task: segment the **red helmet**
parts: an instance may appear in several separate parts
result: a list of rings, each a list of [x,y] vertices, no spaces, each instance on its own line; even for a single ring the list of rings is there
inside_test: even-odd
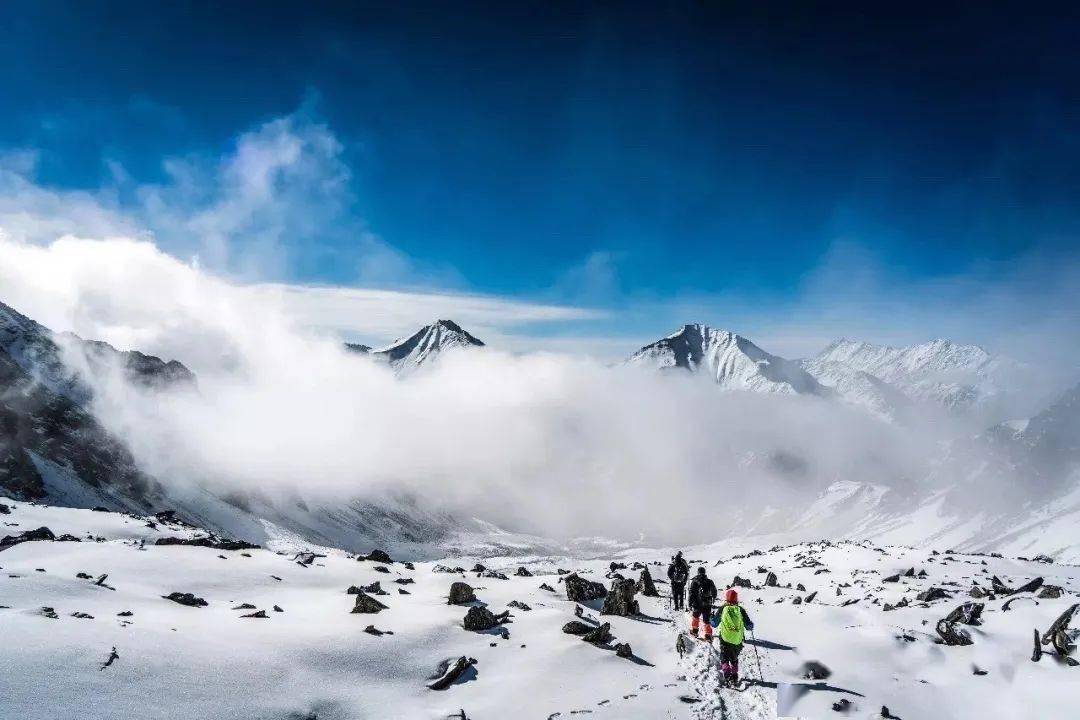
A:
[[[736,604],[738,601],[738,595],[737,591],[733,588],[726,590],[725,597],[725,601],[729,604]]]

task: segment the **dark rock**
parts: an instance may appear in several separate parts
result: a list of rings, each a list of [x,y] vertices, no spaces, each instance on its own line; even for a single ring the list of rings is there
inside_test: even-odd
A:
[[[1043,586],[1044,580],[1042,577],[1037,577],[1014,590],[1014,594],[1029,592],[1034,592],[1038,590]]]
[[[284,611],[281,607],[277,605],[273,605],[273,608],[272,608],[274,612],[283,613]]]
[[[477,606],[470,607],[463,621],[463,626],[465,630],[480,632],[490,630],[507,621],[510,613],[506,612],[496,615],[485,607]]]
[[[642,565],[641,573],[636,586],[638,591],[645,597],[660,597],[652,577],[647,567]]]
[[[508,607],[510,607],[524,611],[531,611],[531,607],[525,603],[517,600],[514,600],[508,603]]]
[[[803,678],[811,680],[824,680],[831,676],[832,672],[829,668],[820,662],[811,660],[806,662],[801,666],[800,673]]]
[[[474,590],[471,586],[464,582],[456,581],[451,586],[448,595],[448,604],[455,605],[462,605],[476,601]]]
[[[539,589],[546,590],[554,593],[555,589],[548,584],[546,583],[542,583],[539,587]]]
[[[1034,650],[1031,658],[1033,662],[1038,662],[1042,656],[1042,648],[1040,642],[1039,632],[1036,627],[1034,630]]]
[[[411,593],[403,588],[399,588],[398,591],[399,595],[410,595]]]
[[[65,533],[57,537],[55,541],[62,542],[82,542],[81,539],[73,535]]]
[[[207,601],[192,594],[192,593],[174,592],[162,597],[182,605],[193,607],[204,607],[208,605]]]
[[[732,587],[752,588],[751,580],[740,578],[737,574],[732,583]]]
[[[77,611],[71,614],[71,617],[81,619],[94,619],[94,616],[84,612]]]
[[[6,515],[11,513],[10,508],[7,504],[0,503],[0,514]]]
[[[817,594],[816,590],[805,597],[804,602],[808,603],[812,602],[815,598]]]
[[[46,606],[41,606],[41,613],[44,617],[52,619],[58,619],[58,614],[56,613],[54,608]]]
[[[534,575],[528,569],[523,566],[519,566],[515,573],[516,576],[523,577],[531,577]]]
[[[1046,563],[1052,563],[1054,562],[1052,558],[1044,554],[1040,554],[1031,559],[1035,562]]]
[[[849,712],[853,705],[850,700],[843,698],[832,704],[832,709],[835,711],[845,713]]]
[[[916,596],[916,599],[923,602],[932,602],[941,599],[947,599],[951,596],[946,590],[933,586],[932,587]]]
[[[777,587],[778,583],[778,578],[774,572],[769,572],[766,577],[765,584],[766,587]]]
[[[357,559],[361,559],[372,562],[384,563],[388,564],[393,562],[392,561],[388,553],[379,549],[374,549],[367,556]]]
[[[623,570],[627,569],[627,565],[623,563],[612,561],[609,565],[609,572],[615,572],[619,570]]]
[[[500,572],[496,571],[492,569],[487,569],[480,574],[480,576],[487,578],[503,580],[509,580],[508,576]]]
[[[398,578],[393,581],[396,583],[402,585],[414,584],[416,581],[411,578]]]
[[[959,627],[956,623],[943,619],[937,622],[935,629],[945,645],[954,646],[964,646],[973,644],[970,634],[964,629]]]
[[[633,657],[633,652],[629,643],[617,643],[614,648],[616,655],[622,658],[629,659]]]
[[[887,583],[895,583],[899,582],[900,578],[900,574],[896,574],[883,578],[882,582]]]
[[[796,584],[796,590],[800,592],[805,592],[806,590],[805,586],[801,583]]]
[[[252,610],[256,608],[253,604],[247,603],[243,603],[231,609],[233,610]]]
[[[969,595],[974,598],[979,599],[987,597],[991,594],[984,589],[977,585],[973,585],[972,589],[969,591]]]
[[[377,636],[381,636],[385,634],[383,631],[376,629],[374,625],[369,625],[364,628],[363,632],[372,635]]]
[[[427,687],[432,690],[444,690],[449,687],[469,668],[476,664],[476,659],[461,656],[456,658],[449,658],[440,662],[436,668],[435,673],[428,678]],[[464,711],[460,714],[464,719]]]
[[[915,575],[915,571],[913,567],[907,570],[902,574],[906,577],[914,577]]]
[[[966,602],[956,608],[945,617],[944,621],[950,623],[959,623],[967,625],[981,625],[981,617],[984,607],[984,603]]]
[[[973,665],[973,674],[977,676],[984,676],[988,674],[987,670],[983,670],[978,667]]]
[[[923,579],[929,576],[925,569],[921,569],[917,574],[917,577]]]
[[[606,595],[600,615],[614,615],[627,617],[639,614],[639,606],[634,597],[637,591],[636,584],[633,580],[626,579],[613,581],[611,591]]]
[[[1052,644],[1062,658],[1071,653],[1068,630],[1072,619],[1080,608],[1080,604],[1074,604],[1058,617],[1051,625],[1047,632],[1043,634],[1041,640],[1042,644]]]
[[[28,530],[16,535],[3,537],[0,541],[0,551],[5,550],[13,546],[24,542],[33,541],[54,541],[56,538],[50,529],[44,526],[33,530]]]
[[[116,615],[119,617],[129,617],[133,616],[133,611],[129,611],[125,610],[127,611],[122,611]]]
[[[378,572],[384,573],[389,575],[390,570],[384,565],[377,565],[372,569]]]
[[[351,614],[373,614],[389,608],[389,607],[362,591],[356,594],[356,599],[354,607],[351,611]]]
[[[367,593],[379,596],[389,594],[384,590],[382,589],[380,581],[376,581],[360,589]]]
[[[578,620],[574,620],[567,623],[563,626],[562,631],[567,634],[582,636],[592,631],[595,626],[589,624]]]
[[[239,616],[242,618],[267,619],[269,618],[265,610],[259,610],[256,612],[247,614]]]
[[[568,600],[576,602],[587,602],[598,599],[603,598],[607,595],[607,591],[602,584],[587,580],[575,573],[566,576],[564,579],[566,586],[566,592]]]
[[[403,567],[409,570],[415,570],[415,565],[411,562],[403,562]]]
[[[465,573],[464,568],[458,567],[451,567],[440,564],[436,564],[432,569],[432,573]]]
[[[483,573],[487,568],[483,565],[477,562],[472,569],[472,572],[477,573]]]
[[[202,547],[219,550],[234,551],[260,549],[260,546],[240,540],[222,539],[211,536],[207,537],[188,538],[170,537],[159,538],[153,543],[157,546],[167,546],[178,545]]]
[[[79,579],[91,580],[92,576],[84,572],[80,572],[76,574],[76,578]]]
[[[610,629],[610,623],[606,622],[582,636],[582,640],[594,644],[601,645],[609,643],[613,638]]]
[[[1060,599],[1063,595],[1063,588],[1051,585],[1047,585],[1042,588],[1037,597],[1040,599]]]

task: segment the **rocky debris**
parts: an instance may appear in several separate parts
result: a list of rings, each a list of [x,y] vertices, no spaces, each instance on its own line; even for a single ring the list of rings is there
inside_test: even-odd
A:
[[[606,622],[582,636],[582,640],[597,645],[603,645],[609,643],[613,637],[610,631],[610,623]]]
[[[1064,590],[1060,586],[1044,585],[1037,596],[1040,599],[1060,599],[1063,595]]]
[[[736,575],[732,583],[732,587],[752,588],[752,585],[750,579],[744,579]]]
[[[274,612],[283,613],[284,611],[281,607],[275,604],[272,608]]]
[[[410,595],[411,593],[403,588],[399,588],[398,591],[399,595]]]
[[[358,556],[357,561],[364,561],[375,562],[389,564],[393,562],[388,553],[385,551],[378,549],[373,550],[365,556]]]
[[[932,602],[941,599],[947,599],[951,597],[947,590],[934,586],[933,586],[927,590],[920,593],[916,596],[916,599],[923,602]]]
[[[465,569],[461,567],[451,567],[441,564],[437,564],[432,568],[432,572],[435,573],[460,574],[465,572]]]
[[[528,569],[523,566],[519,566],[514,574],[519,577],[531,577],[534,575]]]
[[[832,709],[837,712],[847,713],[852,709],[853,705],[850,700],[843,698],[832,704]]]
[[[609,572],[615,572],[619,570],[623,570],[627,569],[627,564],[613,561],[609,565]]]
[[[539,589],[544,590],[546,590],[553,593],[556,592],[555,589],[548,584],[546,583],[542,583],[539,587]]]
[[[976,626],[981,625],[981,617],[984,607],[984,603],[970,602],[966,602],[957,607],[944,618],[944,621],[948,623],[958,623]]]
[[[402,564],[405,569],[411,570],[415,570],[415,565],[411,562],[404,562]]]
[[[362,591],[356,594],[356,599],[354,607],[351,611],[351,614],[374,614],[389,608],[373,597]]]
[[[1075,630],[1070,630],[1070,623],[1080,608],[1080,604],[1074,604],[1056,619],[1041,639],[1042,644],[1051,644],[1062,658],[1069,656],[1075,649],[1075,640],[1079,633]]]
[[[444,690],[449,687],[469,668],[476,664],[477,660],[463,656],[455,658],[449,658],[442,661],[437,665],[434,674],[428,678],[427,687],[432,690]],[[461,716],[464,717],[464,711]]]
[[[517,600],[514,600],[508,603],[508,607],[510,607],[524,611],[531,611],[531,607],[525,603]]]
[[[562,628],[562,632],[573,635],[582,636],[587,634],[593,630],[595,626],[589,624],[578,620],[567,622]]]
[[[955,622],[951,622],[946,619],[941,619],[936,624],[935,629],[941,640],[945,645],[954,646],[964,646],[974,644],[968,631],[960,627]]]
[[[375,636],[390,635],[394,635],[393,631],[385,631],[379,630],[373,625],[369,625],[364,628],[363,632]]]
[[[479,577],[492,578],[490,579],[509,580],[508,576],[502,573],[492,569],[488,569],[480,573]]]
[[[556,573],[561,576],[562,575],[566,575],[570,573],[570,571],[562,568],[557,568]]]
[[[901,719],[891,713],[888,707],[883,705],[880,711],[880,717],[884,720],[899,720]]]
[[[563,578],[566,588],[567,599],[576,602],[588,602],[594,600],[603,598],[607,595],[607,591],[602,584],[581,578],[576,572]]]
[[[766,577],[765,582],[765,587],[778,587],[778,580],[777,575],[773,572],[769,572]]]
[[[388,595],[389,593],[382,589],[380,581],[376,581],[366,586],[362,586],[361,590],[369,594],[378,596],[383,595]]]
[[[310,567],[318,557],[327,557],[323,554],[319,554],[308,551],[301,551],[294,556],[293,561],[304,567]]]
[[[208,605],[207,601],[198,597],[191,593],[179,592],[173,592],[168,595],[162,597],[182,605],[193,607],[204,607]]]
[[[396,583],[402,585],[414,584],[416,581],[411,578],[398,578],[393,581]]]
[[[231,609],[235,611],[238,610],[252,610],[257,609],[255,605],[248,603],[243,603]]]
[[[118,618],[119,617],[129,617],[133,616],[134,612],[127,610],[117,613]]]
[[[113,646],[111,651],[109,655],[105,661],[104,661],[99,670],[103,670],[111,666],[115,661],[115,660],[119,659],[119,655],[115,646]]]
[[[629,643],[617,643],[614,647],[615,653],[618,657],[628,659],[633,658],[633,652]]]
[[[882,579],[882,583],[898,583],[900,580],[900,574],[893,574],[895,575],[888,576]]]
[[[652,577],[647,567],[642,566],[641,573],[636,585],[636,590],[646,597],[660,597]]]
[[[260,549],[258,545],[239,540],[221,539],[214,536],[191,538],[169,537],[159,538],[153,543],[157,546],[165,546],[180,545],[210,548],[218,550],[232,551]]]
[[[796,584],[796,590],[799,592],[805,592],[806,590],[805,586],[801,583]]]
[[[44,617],[52,619],[58,619],[58,614],[56,613],[54,608],[46,606],[41,606],[41,613]]]
[[[7,536],[0,539],[0,551],[5,550],[13,546],[24,542],[33,541],[53,541],[57,539],[49,528],[44,526],[33,530],[27,530],[17,535]]]
[[[268,619],[268,616],[265,610],[258,610],[257,612],[242,615],[239,617],[243,618],[264,619]]]
[[[6,515],[11,513],[10,507],[6,504],[0,503],[0,514]]]
[[[459,581],[455,581],[451,586],[448,595],[448,604],[455,605],[462,605],[477,601],[474,590],[469,584]]]
[[[486,631],[494,628],[506,622],[509,618],[509,612],[506,611],[498,615],[496,615],[485,607],[473,606],[468,611],[463,621],[463,628],[470,631],[481,632]]]
[[[1049,564],[1055,562],[1052,558],[1044,554],[1040,554],[1031,559],[1035,562],[1045,563]]]
[[[970,596],[977,599],[985,598],[990,596],[990,593],[978,585],[974,585],[969,592]]]
[[[484,565],[480,563],[476,563],[471,571],[478,574],[482,574],[487,569]]]
[[[1042,577],[1038,577],[1019,587],[1014,589],[1004,584],[996,575],[991,578],[991,585],[994,593],[998,595],[1010,595],[1027,592],[1036,592],[1043,584],[1044,580]]]
[[[800,673],[803,678],[811,680],[824,680],[831,676],[832,672],[828,667],[817,661],[812,660],[804,662],[800,669]]]
[[[817,595],[819,591],[814,591],[805,597],[804,602],[809,603],[813,601]]]
[[[614,615],[627,617],[636,615],[640,613],[639,604],[634,598],[637,591],[636,583],[631,579],[614,580],[610,591],[605,597],[600,615]]]
[[[374,571],[386,574],[390,574],[390,570],[384,565],[376,565],[373,569]]]
[[[71,614],[71,617],[81,619],[94,619],[94,616],[84,612],[76,611]]]

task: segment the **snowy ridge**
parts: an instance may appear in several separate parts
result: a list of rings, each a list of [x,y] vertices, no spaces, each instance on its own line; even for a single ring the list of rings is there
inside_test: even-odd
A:
[[[398,373],[406,374],[427,363],[435,361],[441,354],[462,349],[483,347],[484,343],[463,329],[454,321],[441,319],[422,328],[409,337],[398,340],[385,347],[366,351],[370,356],[384,360]],[[359,346],[349,349],[355,352],[363,352]]]
[[[723,389],[790,394],[824,395],[828,392],[797,363],[765,352],[749,340],[729,331],[715,329],[703,324],[688,324],[676,332],[637,351],[627,361],[627,365],[664,371],[680,369],[709,376]]]

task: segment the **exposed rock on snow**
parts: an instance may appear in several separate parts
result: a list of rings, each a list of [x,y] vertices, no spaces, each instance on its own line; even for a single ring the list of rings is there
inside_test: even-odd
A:
[[[573,635],[582,636],[587,634],[593,630],[596,626],[577,620],[566,622],[562,628],[562,632]]]
[[[389,607],[362,591],[357,593],[354,607],[350,613],[373,614],[387,609]]]
[[[629,659],[633,657],[633,652],[629,643],[617,643],[614,647],[615,652],[618,657]]]
[[[464,605],[476,601],[474,589],[468,584],[460,581],[455,581],[451,586],[448,595],[448,604],[457,605]]]
[[[984,607],[984,603],[966,602],[956,608],[945,617],[944,621],[948,623],[959,623],[969,625],[982,625],[981,617]]]
[[[191,593],[183,592],[173,592],[162,597],[179,604],[191,607],[204,607],[208,605],[205,599],[198,597]]]
[[[642,596],[649,597],[660,597],[653,580],[648,568],[643,566],[641,572],[637,585],[637,590]]]
[[[427,687],[432,690],[444,690],[451,686],[466,670],[477,663],[476,659],[463,656],[449,658],[442,661],[437,666],[434,674],[428,680]]]
[[[506,612],[496,615],[485,607],[479,606],[470,607],[463,621],[463,628],[470,631],[481,632],[492,629],[505,622],[509,619],[509,613]]]
[[[635,581],[627,579],[613,581],[610,592],[605,597],[600,614],[605,615],[632,616],[640,613],[638,602],[634,599],[637,589]]]
[[[607,591],[602,584],[584,579],[575,573],[564,576],[561,581],[565,582],[567,599],[571,601],[585,603],[594,600],[603,598],[607,595]]]
[[[183,545],[203,547],[221,550],[234,551],[260,549],[258,545],[239,540],[220,539],[213,536],[207,537],[188,538],[170,537],[158,538],[154,544],[160,546]]]
[[[950,622],[946,618],[938,621],[935,627],[936,632],[941,638],[944,644],[952,646],[960,646],[971,645],[973,641],[968,631],[958,626],[956,622]]]
[[[0,541],[0,551],[24,542],[35,541],[52,541],[56,539],[51,530],[47,527],[41,527],[34,530],[28,530],[16,535],[3,537]]]
[[[464,330],[452,320],[439,320],[430,325],[423,327],[411,336],[398,340],[383,348],[372,350],[368,354],[373,358],[385,361],[398,373],[405,375],[424,365],[436,361],[443,353],[483,347],[484,343]]]
[[[597,645],[605,645],[611,642],[613,637],[610,631],[611,625],[607,622],[604,623],[582,636],[582,640]]]

